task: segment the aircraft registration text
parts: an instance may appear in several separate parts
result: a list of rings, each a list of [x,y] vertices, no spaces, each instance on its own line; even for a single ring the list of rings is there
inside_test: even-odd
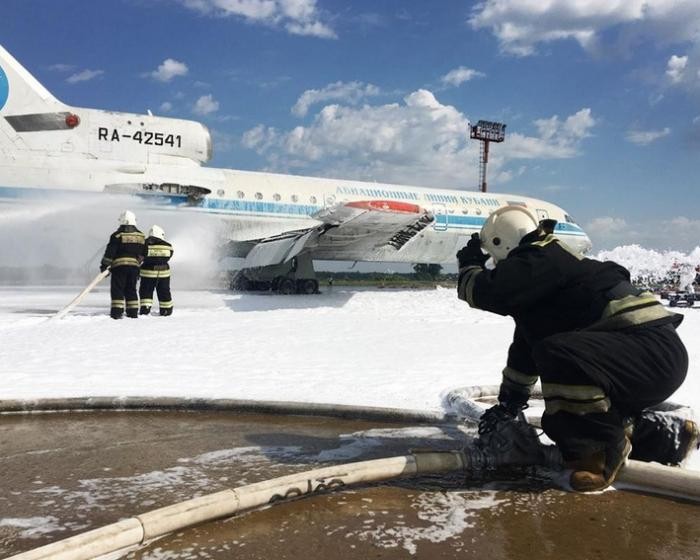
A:
[[[121,133],[116,129],[111,129],[104,127],[98,127],[98,140],[114,141],[119,142],[123,140],[129,140],[141,144],[159,146],[169,146],[178,148],[182,147],[182,139],[181,135],[166,134],[159,132],[154,132],[137,130],[132,134]]]

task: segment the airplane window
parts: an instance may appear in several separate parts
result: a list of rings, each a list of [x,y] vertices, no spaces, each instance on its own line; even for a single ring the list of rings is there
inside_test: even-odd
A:
[[[217,195],[223,197],[225,195],[225,191],[224,189],[220,189],[217,191]]]
[[[481,209],[477,208],[476,210],[476,214],[479,215],[483,214],[482,213]]]
[[[468,214],[469,212],[470,211],[466,208],[464,208],[463,210],[462,208],[462,213],[464,214]]]
[[[238,192],[237,190],[237,197],[241,199],[245,197],[245,193],[244,192],[239,190]]]
[[[273,198],[275,201],[279,201],[281,200],[281,196],[277,193],[276,192],[273,196]]]
[[[317,203],[317,199],[316,197],[312,195],[310,198],[310,203],[315,204]]]
[[[294,194],[292,194],[291,197],[292,202],[298,202],[298,195]]]
[[[255,194],[255,198],[258,200],[262,200],[263,196],[261,192],[256,192]]]

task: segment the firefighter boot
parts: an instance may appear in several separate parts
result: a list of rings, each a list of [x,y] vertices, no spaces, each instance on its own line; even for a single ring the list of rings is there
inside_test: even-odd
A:
[[[134,308],[130,308],[126,310],[126,316],[130,318],[138,318],[138,309]]]
[[[111,308],[110,313],[110,317],[113,319],[122,319],[123,314],[123,310],[120,308]]]
[[[141,306],[140,309],[139,314],[142,315],[147,315],[150,313],[151,309],[149,306]]]
[[[570,484],[572,489],[578,492],[591,492],[603,490],[612,484],[620,469],[626,462],[631,450],[631,443],[625,435],[619,442],[602,450],[598,450],[576,460],[565,463],[565,467],[573,470],[570,476]]]
[[[680,454],[683,460],[694,451],[700,448],[700,429],[697,424],[697,423],[692,420],[687,419],[684,422],[680,437]]]
[[[172,315],[173,308],[165,308],[164,309],[160,309],[160,316],[168,316]]]

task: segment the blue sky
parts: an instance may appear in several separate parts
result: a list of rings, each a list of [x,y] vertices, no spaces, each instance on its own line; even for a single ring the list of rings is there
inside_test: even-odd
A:
[[[487,0],[483,2],[387,0],[132,0],[90,1],[3,0],[0,42],[61,100],[73,105],[201,120],[212,130],[215,142],[214,166],[476,190],[478,145],[467,140],[467,123],[483,119],[507,122],[506,142],[492,146],[488,189],[543,198],[565,207],[589,232],[597,250],[635,242],[647,248],[691,251],[700,241],[700,3],[695,0]]]

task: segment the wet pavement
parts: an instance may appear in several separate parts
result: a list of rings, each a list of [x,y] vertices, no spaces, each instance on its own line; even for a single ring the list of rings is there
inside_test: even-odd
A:
[[[173,412],[93,412],[62,414],[13,414],[0,416],[0,558],[186,499],[320,466],[403,454],[418,447],[439,450],[461,448],[472,436],[462,427],[402,425],[312,417]],[[319,494],[177,532],[122,555],[133,560],[258,558],[263,559],[439,558],[566,559],[700,559],[700,506],[680,501],[620,491],[580,496],[559,490],[541,472],[525,478],[501,475],[468,480],[462,475],[428,477],[348,488],[335,493]]]

